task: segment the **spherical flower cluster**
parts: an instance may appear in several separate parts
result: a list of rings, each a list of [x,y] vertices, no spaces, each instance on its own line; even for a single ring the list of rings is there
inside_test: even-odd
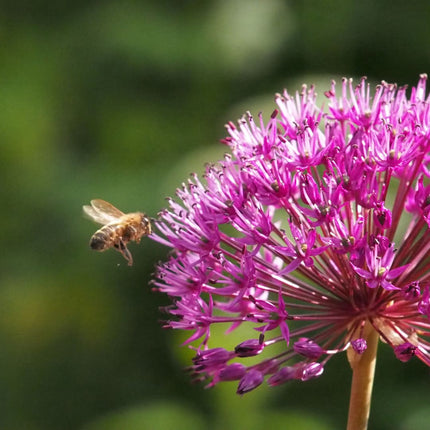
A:
[[[169,201],[170,208],[160,213],[153,238],[173,249],[170,259],[158,265],[154,286],[174,299],[167,327],[191,331],[187,343],[193,343],[196,353],[191,369],[197,379],[207,379],[210,386],[222,381],[238,380],[238,394],[244,394],[265,382],[274,386],[293,379],[305,381],[320,375],[330,357],[349,348],[361,355],[367,347],[363,331],[367,324],[378,332],[380,339],[391,347],[398,360],[406,361],[415,356],[430,366],[430,281],[430,151],[430,100],[425,93],[427,76],[423,74],[408,98],[407,89],[383,82],[375,89],[373,97],[364,77],[355,88],[351,80],[343,79],[339,95],[334,82],[325,95],[328,100],[326,111],[317,106],[315,89],[304,87],[294,98],[285,92],[276,96],[277,107],[266,124],[260,115],[256,123],[249,112],[237,125],[227,124],[228,136],[224,141],[232,152],[215,165],[208,165],[203,182],[195,175],[177,191],[177,199]],[[245,339],[230,350],[222,345],[211,345],[211,329],[218,325],[226,325],[228,334],[239,326],[248,330]]]

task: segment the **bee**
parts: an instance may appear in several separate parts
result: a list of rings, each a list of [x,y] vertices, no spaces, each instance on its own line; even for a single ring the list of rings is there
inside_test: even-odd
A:
[[[95,199],[90,201],[91,205],[83,205],[83,211],[89,218],[98,223],[104,226],[97,230],[91,238],[89,244],[92,249],[98,251],[104,251],[112,247],[121,253],[128,262],[129,267],[133,264],[133,259],[131,254],[127,247],[127,243],[131,241],[139,243],[142,237],[151,234],[151,223],[148,217],[142,212],[137,212],[125,214],[111,204],[101,199]]]

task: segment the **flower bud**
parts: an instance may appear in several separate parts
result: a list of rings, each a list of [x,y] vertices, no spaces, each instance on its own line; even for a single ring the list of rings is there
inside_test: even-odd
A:
[[[259,386],[264,380],[264,375],[260,372],[256,370],[252,369],[245,374],[240,381],[237,390],[237,394],[241,395],[253,390]]]

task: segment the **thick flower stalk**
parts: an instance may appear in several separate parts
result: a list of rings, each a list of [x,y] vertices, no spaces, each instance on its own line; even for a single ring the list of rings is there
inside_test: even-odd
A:
[[[167,327],[190,331],[189,341],[197,351],[191,369],[196,378],[209,381],[209,386],[225,381],[237,380],[239,395],[252,390],[265,381],[272,386],[294,379],[305,381],[320,375],[331,356],[349,349],[349,356],[366,353],[371,332],[392,348],[394,355],[403,362],[415,356],[430,366],[430,270],[430,151],[430,99],[425,96],[426,76],[422,75],[408,97],[406,89],[382,82],[372,93],[364,78],[355,88],[350,80],[344,79],[338,93],[334,82],[326,94],[326,109],[317,106],[314,88],[305,87],[294,98],[285,92],[276,96],[277,107],[266,124],[260,115],[256,123],[249,113],[236,124],[226,125],[229,136],[223,141],[232,151],[221,162],[208,166],[202,181],[195,174],[177,193],[177,200],[169,200],[170,208],[160,213],[153,238],[173,249],[170,259],[158,266],[154,286],[174,299]],[[232,349],[211,344],[211,329],[219,324],[225,327],[228,334],[239,326],[248,330],[245,338]]]

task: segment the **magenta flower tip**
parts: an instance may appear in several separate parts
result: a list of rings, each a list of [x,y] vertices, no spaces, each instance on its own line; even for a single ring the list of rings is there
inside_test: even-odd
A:
[[[243,376],[239,383],[237,390],[237,394],[242,395],[256,388],[263,383],[264,379],[264,374],[256,369],[251,369]]]
[[[367,348],[367,344],[366,340],[362,338],[359,338],[352,341],[351,344],[352,347],[356,353],[361,355]]]
[[[394,348],[394,352],[396,356],[400,361],[405,362],[409,361],[415,354],[416,352],[417,347],[408,342],[406,342]]]
[[[263,351],[264,347],[264,344],[260,341],[256,339],[251,339],[243,342],[237,346],[235,348],[235,354],[239,357],[251,357],[259,354]]]
[[[229,381],[238,380],[242,378],[246,373],[246,368],[243,364],[239,363],[233,363],[229,365],[226,365],[228,366],[222,368],[218,375],[220,381]]]
[[[317,359],[325,352],[318,344],[311,340],[306,338],[302,338],[294,343],[294,351],[299,354],[305,357],[312,359]]]
[[[338,87],[333,81],[325,95],[328,101],[327,110],[317,105],[315,87],[304,87],[295,95],[284,92],[275,96],[276,108],[266,122],[261,115],[253,117],[249,112],[235,124],[226,124],[228,136],[222,141],[232,151],[216,164],[208,165],[203,180],[194,174],[178,191],[176,199],[169,199],[169,208],[160,213],[152,238],[174,250],[167,262],[159,264],[153,286],[172,298],[167,327],[190,331],[186,343],[198,350],[190,369],[198,379],[208,379],[210,387],[222,381],[238,380],[239,395],[252,390],[266,381],[271,387],[293,379],[304,381],[320,376],[331,357],[351,347],[360,355],[368,347],[362,336],[363,327],[369,323],[402,362],[415,356],[430,366],[430,180],[430,99],[426,94],[427,75],[423,74],[409,96],[405,88],[383,82],[372,91],[363,77],[355,88],[351,79],[343,79]],[[212,328],[218,325],[224,326],[227,336],[239,327],[246,335],[234,349],[213,345]]]
[[[287,381],[297,378],[298,372],[297,368],[289,366],[284,366],[275,373],[270,376],[267,381],[267,382],[270,386],[274,386],[282,384],[286,382]]]
[[[300,378],[302,381],[306,381],[315,378],[319,376],[323,373],[324,369],[322,364],[318,362],[312,362],[303,366],[303,367]]]

